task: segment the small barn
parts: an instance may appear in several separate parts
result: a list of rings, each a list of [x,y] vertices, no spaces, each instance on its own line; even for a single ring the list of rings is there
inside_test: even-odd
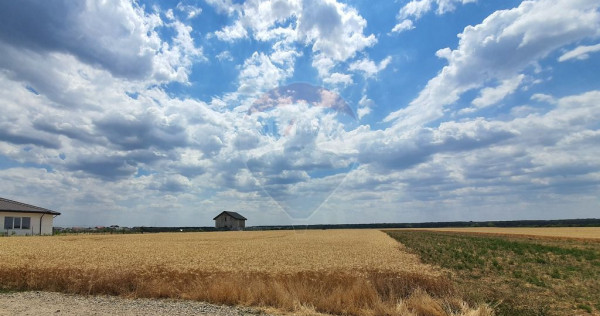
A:
[[[3,226],[0,226],[0,234],[5,235],[51,235],[53,231],[53,218],[61,214],[59,212],[11,200],[0,198],[0,222]]]
[[[241,230],[245,229],[245,221],[248,219],[236,212],[224,211],[218,215],[214,218],[215,222],[215,227],[218,229]]]

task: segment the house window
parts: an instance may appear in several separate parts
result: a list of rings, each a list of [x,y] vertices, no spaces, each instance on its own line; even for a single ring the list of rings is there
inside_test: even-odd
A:
[[[4,222],[4,229],[12,229],[13,227],[13,217],[5,217]]]
[[[24,229],[29,229],[32,227],[30,226],[31,218],[29,217],[22,217],[21,224],[21,228]]]
[[[30,229],[31,225],[31,218],[29,217],[5,217],[4,222],[4,229]]]

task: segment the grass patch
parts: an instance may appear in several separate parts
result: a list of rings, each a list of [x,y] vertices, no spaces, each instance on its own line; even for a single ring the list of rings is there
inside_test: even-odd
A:
[[[385,232],[420,256],[425,263],[438,265],[449,270],[450,277],[470,303],[487,303],[495,307],[496,315],[569,315],[587,313],[600,314],[598,303],[600,300],[600,242],[584,242],[575,240],[504,236],[479,235],[466,233],[394,230]]]

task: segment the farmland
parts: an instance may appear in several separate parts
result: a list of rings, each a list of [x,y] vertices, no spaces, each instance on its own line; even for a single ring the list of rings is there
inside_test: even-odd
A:
[[[552,229],[507,229],[514,234],[500,235],[496,229],[465,229],[429,230],[389,230],[388,234],[402,243],[421,257],[424,262],[438,265],[452,272],[451,280],[467,300],[487,303],[495,307],[496,315],[561,315],[600,314],[600,240],[565,238],[564,233],[570,231],[577,232],[580,228],[570,228],[554,230],[552,237],[531,237],[537,233],[551,234]],[[474,230],[485,231],[476,235]],[[515,230],[520,234],[514,235]]]
[[[600,240],[595,238],[598,228],[451,228],[431,230],[311,230],[135,234],[129,235],[68,235],[48,237],[16,237],[0,238],[0,290],[39,290],[91,295],[103,294],[133,297],[186,299],[220,304],[250,306],[283,312],[305,314],[324,313],[353,315],[492,315],[492,308],[496,315],[549,315],[600,314]]]
[[[544,237],[563,238],[594,239],[600,239],[600,227],[468,227],[452,228],[422,228],[422,230],[442,231],[446,231],[470,233],[496,234],[511,235],[536,236]]]
[[[321,231],[301,230],[294,231],[184,233],[124,235],[80,235],[45,237],[13,237],[0,239],[0,284],[7,290],[43,290],[82,294],[105,294],[129,297],[174,298],[198,300],[218,303],[277,308],[284,311],[306,311],[358,315],[408,315],[412,314],[441,315],[458,315],[473,311],[477,315],[486,315],[489,311],[485,305],[466,304],[441,270],[433,265],[423,264],[415,254],[408,253],[401,245],[379,230],[335,230]]]

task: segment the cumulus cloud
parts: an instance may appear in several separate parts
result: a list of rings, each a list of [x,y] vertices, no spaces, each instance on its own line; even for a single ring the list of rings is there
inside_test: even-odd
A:
[[[298,22],[298,36],[306,42],[312,43],[312,49],[319,54],[334,61],[343,61],[353,56],[357,52],[376,43],[376,37],[372,34],[368,36],[363,35],[363,31],[367,23],[365,19],[360,16],[356,10],[334,1],[308,1],[304,3],[304,9],[301,17]]]
[[[330,74],[325,78],[322,80],[326,83],[333,84],[341,84],[347,86],[347,85],[351,85],[353,82],[352,78],[350,75],[336,72]]]
[[[443,107],[457,101],[464,92],[480,87],[492,80],[505,80],[516,76],[522,71],[558,48],[583,39],[600,36],[600,15],[596,1],[551,1],[523,2],[515,9],[496,11],[477,26],[469,26],[459,35],[460,41],[457,49],[443,48],[435,55],[448,61],[448,65],[443,68],[438,75],[429,81],[426,86],[406,108],[393,112],[386,117],[385,121],[397,121],[406,126],[420,125],[443,116]]]
[[[249,94],[255,93],[253,94],[261,93],[274,88],[284,79],[290,76],[293,71],[293,64],[288,64],[287,69],[283,69],[267,55],[263,53],[254,52],[251,57],[246,60],[239,75],[240,86],[239,86],[238,91]]]
[[[131,150],[155,147],[161,149],[168,149],[185,146],[188,142],[185,128],[187,124],[179,115],[165,116],[160,110],[155,108],[149,108],[145,112],[126,115],[119,113],[109,113],[94,123],[95,126],[99,133],[108,139],[109,143],[115,145],[124,150]]]
[[[367,22],[354,8],[333,0],[322,1],[304,0],[278,0],[276,1],[249,1],[239,6],[231,7],[238,17],[233,23],[215,32],[216,37],[224,41],[233,41],[251,36],[260,41],[273,41],[278,52],[286,51],[290,52],[289,44],[300,43],[310,46],[313,52],[313,67],[318,70],[320,76],[328,83],[350,84],[349,76],[341,73],[337,75],[332,73],[334,66],[355,56],[357,52],[374,45],[377,41],[373,34],[366,36],[364,32]],[[218,7],[222,7],[224,3],[214,4]]]
[[[461,122],[450,121],[442,123],[436,128],[423,128],[398,135],[396,130],[390,129],[379,131],[375,131],[357,136],[359,163],[364,164],[369,164],[381,170],[406,169],[427,161],[432,155],[442,152],[449,152],[470,150],[474,148],[483,147],[505,140],[516,135],[516,131],[500,124],[479,118],[471,121]]]
[[[207,3],[211,5],[215,8],[216,8],[218,12],[220,12],[228,14],[232,14],[234,13],[236,9],[238,9],[239,5],[232,2],[234,1],[231,0],[206,0],[206,4]]]
[[[242,25],[241,21],[236,21],[235,24],[227,26],[221,30],[215,32],[216,37],[221,40],[230,42],[239,39],[247,38],[248,34],[246,30]]]
[[[187,69],[195,58],[203,59],[202,49],[195,47],[189,33],[190,29],[176,21],[165,26],[158,13],[146,13],[144,8],[132,2],[123,0],[116,3],[107,3],[91,1],[74,5],[68,1],[60,1],[52,3],[39,3],[35,1],[9,2],[0,4],[0,18],[3,22],[0,31],[0,40],[6,44],[38,52],[70,54],[83,62],[108,70],[115,76],[130,79],[146,79],[154,77],[160,81],[171,80],[185,81],[187,77]],[[158,36],[157,29],[163,27],[172,27],[177,33],[173,46],[166,43]]]
[[[38,22],[21,13],[30,29],[13,30],[12,25],[0,30],[0,183],[0,190],[8,197],[64,211],[71,223],[88,223],[90,217],[107,221],[128,218],[130,225],[174,225],[198,220],[208,214],[226,209],[249,210],[255,223],[274,223],[273,218],[306,217],[316,210],[315,218],[332,222],[363,221],[374,218],[366,210],[377,210],[377,219],[399,221],[398,208],[403,209],[402,220],[456,219],[455,214],[473,215],[463,209],[501,205],[488,216],[504,216],[507,204],[523,213],[530,202],[549,207],[577,197],[575,206],[590,214],[597,209],[599,139],[600,91],[588,91],[566,96],[535,86],[530,97],[522,86],[551,69],[546,58],[561,48],[566,61],[592,54],[595,46],[576,46],[598,37],[598,5],[589,0],[525,2],[515,9],[498,11],[476,26],[467,27],[460,35],[457,49],[440,49],[436,55],[448,62],[407,107],[388,115],[389,127],[374,121],[386,110],[398,110],[391,102],[399,94],[381,91],[389,87],[371,82],[361,90],[354,90],[352,74],[371,80],[397,60],[383,52],[376,60],[368,55],[377,40],[366,31],[367,21],[351,6],[333,1],[247,1],[209,0],[210,4],[232,21],[203,40],[211,42],[212,61],[241,61],[239,65],[229,62],[219,66],[239,71],[226,78],[239,85],[232,93],[204,90],[203,84],[186,79],[205,57],[196,44],[197,33],[186,20],[214,12],[196,12],[184,3],[164,13],[125,1],[109,9],[99,2],[76,4],[58,2],[41,15]],[[474,110],[501,103],[509,109],[495,117],[482,110],[479,118],[448,119],[446,107],[461,99]],[[460,1],[412,1],[404,17],[413,21],[431,11],[450,12]],[[307,84],[282,85],[304,64],[317,70],[309,75],[337,87],[335,91],[318,88],[307,94]],[[45,40],[32,31],[51,26],[58,30]],[[113,41],[98,37],[98,42],[89,43],[95,25]],[[69,28],[53,20],[60,8],[65,10]],[[83,37],[82,48],[66,43],[76,35]],[[194,93],[207,94],[208,102],[200,101]],[[504,105],[510,94],[519,102]],[[95,11],[100,18],[82,19]],[[131,61],[133,70],[118,65]],[[347,103],[336,91],[352,98]],[[12,4],[0,4],[3,9],[11,9]]]
[[[342,186],[338,189],[339,197],[331,203],[344,203],[344,197],[367,196],[364,200],[350,199],[353,205],[368,207],[370,198],[378,201],[371,206],[382,205],[381,201],[394,201],[394,205],[417,210],[417,214],[424,212],[434,212],[436,206],[444,208],[440,214],[464,214],[465,218],[473,218],[473,212],[459,209],[487,207],[487,216],[493,213],[500,218],[513,219],[519,216],[530,216],[536,218],[551,218],[563,213],[552,205],[577,205],[581,215],[597,208],[597,199],[588,197],[596,194],[600,188],[600,176],[597,171],[600,166],[596,158],[599,153],[597,143],[599,135],[596,129],[600,113],[597,103],[600,98],[600,91],[590,91],[581,94],[558,98],[550,110],[543,113],[529,113],[508,119],[478,119],[444,122],[436,126],[399,134],[391,129],[361,133],[357,142],[360,147],[359,155],[361,166],[350,172]],[[507,212],[501,206],[496,210],[489,209],[499,205],[517,207],[518,211]]]

